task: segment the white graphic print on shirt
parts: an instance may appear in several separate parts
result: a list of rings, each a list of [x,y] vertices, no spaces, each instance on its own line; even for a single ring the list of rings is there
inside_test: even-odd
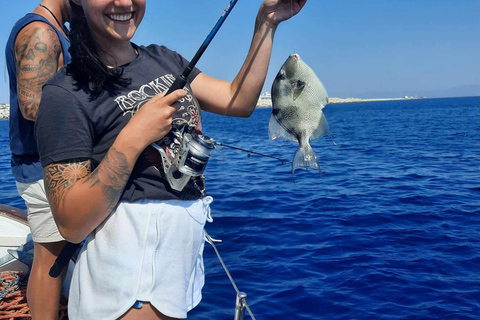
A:
[[[147,102],[154,96],[167,90],[173,83],[175,79],[171,73],[157,78],[150,82],[141,86],[138,90],[131,90],[128,94],[119,96],[114,99],[125,116],[129,114],[132,116]],[[173,127],[181,132],[196,133],[201,134],[201,117],[199,105],[197,101],[193,96],[189,86],[185,86],[184,89],[188,94],[177,102],[180,106],[173,116]],[[156,143],[163,147],[171,161],[179,151],[181,144],[171,132]],[[158,169],[160,169],[161,163],[161,158],[152,152],[155,149],[148,147],[143,154],[147,160]]]
[[[142,105],[148,101],[154,96],[168,90],[175,80],[174,76],[171,74],[167,74],[156,79],[140,87],[139,90],[134,90],[130,92],[126,95],[122,95],[116,98],[115,99],[120,108],[123,112],[123,116],[129,113],[135,114]],[[183,88],[187,91],[187,96],[178,101],[182,103],[185,101],[192,102],[193,98],[188,87]]]

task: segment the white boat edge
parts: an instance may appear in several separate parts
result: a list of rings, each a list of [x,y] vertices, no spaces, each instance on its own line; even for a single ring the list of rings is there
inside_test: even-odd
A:
[[[11,249],[14,250],[31,239],[31,236],[27,221],[27,213],[23,210],[0,204],[0,258],[4,257],[8,254],[7,250]],[[0,272],[9,271],[16,271],[27,272],[28,268],[25,264],[15,259],[14,259],[0,266]]]
[[[0,204],[0,259],[8,255],[7,250],[12,249],[14,250],[23,245],[31,239],[31,235],[27,220],[27,215],[26,211],[5,205]],[[28,272],[28,267],[24,264],[16,259],[12,259],[6,263],[0,265],[0,272],[11,271]],[[68,297],[69,289],[74,266],[74,262],[70,260],[62,287],[62,294]]]

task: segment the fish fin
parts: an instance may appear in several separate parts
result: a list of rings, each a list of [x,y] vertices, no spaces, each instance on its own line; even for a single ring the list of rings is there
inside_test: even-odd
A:
[[[294,159],[292,163],[292,177],[294,174],[295,170],[299,168],[303,168],[307,169],[311,167],[315,167],[316,168],[321,172],[317,160],[317,158],[313,150],[310,145],[305,145],[307,146],[299,146],[299,147],[295,154]]]
[[[272,114],[269,121],[269,125],[268,129],[269,135],[270,140],[274,140],[278,138],[282,138],[293,142],[298,142],[298,140],[281,125],[278,121],[273,114]]]
[[[294,101],[298,98],[305,88],[305,83],[301,81],[298,81],[295,88],[293,90],[293,99]]]
[[[318,125],[317,128],[311,136],[310,139],[310,141],[314,141],[324,136],[330,135],[330,131],[328,123],[326,118],[323,112],[321,110],[321,117]]]

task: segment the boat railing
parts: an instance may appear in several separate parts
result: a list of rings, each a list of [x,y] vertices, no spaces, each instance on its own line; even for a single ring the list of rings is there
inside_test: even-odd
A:
[[[239,292],[237,295],[236,300],[235,315],[234,320],[244,320],[245,312],[246,300],[247,294],[243,292]]]
[[[247,295],[243,292],[240,292],[225,264],[219,252],[214,243],[215,242],[221,242],[221,240],[216,240],[211,237],[204,228],[205,239],[213,248],[217,256],[229,279],[237,294],[235,312],[235,316],[234,320],[243,320],[245,313],[245,308],[247,310],[250,316],[253,320],[257,320],[256,319],[249,307],[246,300]]]

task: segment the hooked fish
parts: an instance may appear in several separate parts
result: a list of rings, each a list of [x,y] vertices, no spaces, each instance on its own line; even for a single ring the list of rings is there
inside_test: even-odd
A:
[[[295,154],[292,164],[292,177],[297,168],[304,168],[315,167],[320,171],[316,155],[308,142],[330,134],[328,123],[322,111],[322,110],[328,102],[328,95],[322,83],[315,74],[313,70],[302,60],[298,54],[292,54],[288,58],[279,71],[273,83],[271,93],[273,110],[269,122],[269,138],[273,140],[281,138],[294,142],[298,142],[299,146]]]

